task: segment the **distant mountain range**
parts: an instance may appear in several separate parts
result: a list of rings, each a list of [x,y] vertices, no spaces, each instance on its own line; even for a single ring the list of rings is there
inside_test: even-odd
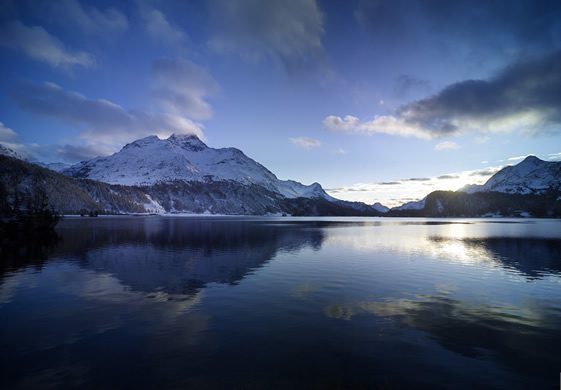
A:
[[[63,164],[43,164],[26,161],[14,151],[0,144],[0,206],[6,209],[30,199],[38,192],[46,194],[49,204],[55,209],[65,213],[75,213],[94,210],[109,213],[179,213],[273,215],[417,216],[561,216],[561,162],[547,162],[531,156],[515,166],[505,167],[481,186],[467,186],[456,192],[435,191],[421,200],[390,209],[379,203],[369,204],[339,200],[327,194],[319,183],[306,185],[290,180],[281,180],[265,167],[234,148],[212,149],[194,135],[173,135],[166,139],[150,136],[125,145],[119,152],[107,157],[98,157],[69,167]]]
[[[436,191],[429,194],[420,201],[410,202],[390,210],[388,214],[396,216],[461,217],[495,216],[536,217],[561,217],[561,162],[552,162],[544,161],[534,156],[529,156],[517,165],[505,167],[495,174],[483,185],[468,185],[457,191]]]

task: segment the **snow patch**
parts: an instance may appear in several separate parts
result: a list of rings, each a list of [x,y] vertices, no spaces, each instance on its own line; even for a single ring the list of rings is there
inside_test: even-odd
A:
[[[162,206],[149,195],[145,194],[146,197],[149,203],[145,203],[143,206],[146,211],[146,212],[151,213],[158,214],[162,214],[166,213],[166,211],[163,206]]]

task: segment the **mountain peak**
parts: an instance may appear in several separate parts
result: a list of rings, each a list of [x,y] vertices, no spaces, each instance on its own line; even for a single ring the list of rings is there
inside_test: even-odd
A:
[[[210,148],[194,134],[173,134],[166,139],[161,139],[156,136],[149,136],[126,145],[121,151],[110,156],[82,162],[64,170],[65,174],[76,177],[93,179],[112,184],[144,186],[182,182],[225,182],[245,186],[257,185],[267,191],[288,199],[301,198],[333,200],[317,182],[307,186],[295,181],[287,180],[280,180],[266,168],[244,154],[241,150],[233,148]]]
[[[561,162],[544,161],[535,156],[530,155],[518,164],[510,166],[506,166],[492,176],[485,184],[468,186],[463,187],[460,191],[471,193],[474,192],[498,192],[522,194],[540,194],[552,190],[558,191],[561,190],[560,182],[561,172]]]
[[[152,144],[159,141],[160,139],[155,135],[151,135],[146,137],[136,140],[125,145],[122,149],[126,149],[136,147],[140,147]]]
[[[522,160],[520,164],[526,164],[530,163],[533,164],[537,164],[543,162],[545,162],[544,161],[533,155],[529,155],[523,161]]]
[[[197,135],[193,134],[176,134],[174,133],[166,140],[181,147],[188,150],[195,151],[199,151],[209,148],[204,142],[203,143]]]

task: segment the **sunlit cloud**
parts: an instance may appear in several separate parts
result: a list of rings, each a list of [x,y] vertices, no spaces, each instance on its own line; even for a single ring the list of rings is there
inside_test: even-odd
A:
[[[323,123],[326,129],[334,131],[362,134],[382,134],[395,135],[405,137],[414,137],[424,139],[431,139],[433,136],[430,131],[414,124],[408,123],[402,119],[391,115],[383,115],[377,116],[368,121],[362,121],[357,117],[351,115],[347,115],[343,117],[331,115],[324,119]]]
[[[561,122],[561,96],[557,91],[561,90],[561,50],[541,58],[510,64],[495,76],[486,80],[466,80],[449,85],[435,95],[403,105],[393,115],[379,115],[368,121],[362,121],[357,117],[350,115],[343,117],[332,115],[326,117],[323,123],[327,129],[343,132],[369,134],[383,133],[405,137],[414,137],[425,139],[459,134],[504,133],[516,131],[528,136],[558,133]]]
[[[503,167],[497,166],[476,170],[472,170],[449,173],[433,177],[424,177],[404,179],[398,181],[394,181],[373,183],[359,183],[349,186],[325,189],[329,194],[340,199],[352,201],[362,201],[368,204],[379,202],[389,207],[393,207],[401,205],[406,202],[420,200],[432,191],[440,190],[455,191],[469,184],[483,184],[495,173]]]

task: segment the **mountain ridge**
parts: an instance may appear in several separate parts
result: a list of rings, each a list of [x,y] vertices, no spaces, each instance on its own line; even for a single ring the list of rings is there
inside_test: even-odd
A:
[[[50,192],[53,199],[53,206],[65,211],[76,211],[76,207],[99,209],[111,213],[169,213],[283,215],[354,215],[377,216],[556,216],[561,208],[561,162],[548,162],[531,155],[516,165],[504,167],[480,186],[467,186],[457,191],[434,191],[419,201],[410,202],[390,209],[377,202],[371,205],[336,199],[327,194],[318,182],[307,185],[291,180],[281,180],[265,167],[235,148],[210,148],[195,135],[173,135],[164,140],[152,135],[129,143],[112,156],[99,157],[78,163],[66,169],[60,165],[28,161],[7,147],[0,148],[0,154],[10,155],[3,158],[2,187],[6,194],[12,185],[30,199],[32,188],[29,183],[43,183],[42,191]],[[66,196],[71,198],[70,206],[61,200]],[[60,169],[65,175],[54,174]],[[10,171],[19,172],[15,177]],[[61,189],[68,191],[65,195]]]

